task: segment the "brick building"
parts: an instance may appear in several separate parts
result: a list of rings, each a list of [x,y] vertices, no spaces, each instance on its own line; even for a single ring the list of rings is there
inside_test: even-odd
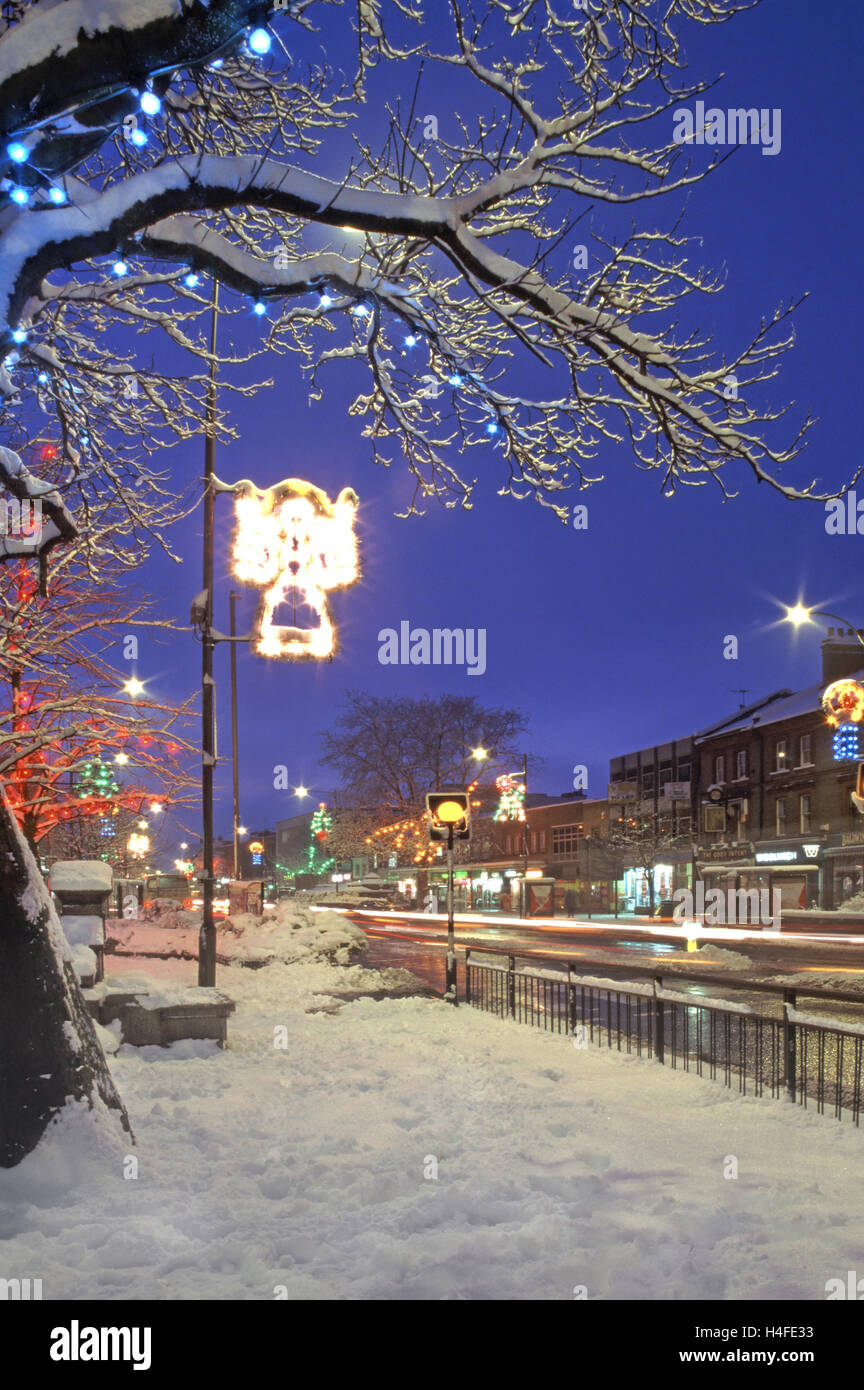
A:
[[[830,629],[822,647],[822,680],[797,694],[782,690],[697,734],[699,794],[696,867],[707,886],[722,889],[780,889],[783,908],[838,907],[864,887],[864,822],[851,803],[858,757],[864,755],[857,724],[832,729],[821,708],[822,692],[830,682],[849,675],[864,681],[864,649],[852,631]]]

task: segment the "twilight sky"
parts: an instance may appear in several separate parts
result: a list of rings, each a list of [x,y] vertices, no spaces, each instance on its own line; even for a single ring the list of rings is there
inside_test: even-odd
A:
[[[604,443],[598,464],[606,480],[572,500],[588,504],[588,530],[575,531],[535,504],[495,495],[506,474],[494,447],[474,449],[462,466],[480,479],[471,513],[431,507],[426,517],[397,521],[413,490],[397,460],[388,472],[371,465],[361,422],[346,410],[360,378],[332,371],[322,401],[311,405],[295,364],[280,357],[265,364],[276,387],[234,407],[242,440],[218,452],[217,474],[230,480],[246,476],[265,487],[288,475],[305,477],[334,494],[347,485],[359,493],[362,582],[333,599],[343,647],[332,664],[272,663],[240,651],[242,818],[259,829],[299,809],[291,792],[273,790],[273,767],[284,763],[292,780],[327,794],[334,777],[315,763],[319,737],[349,686],[387,695],[457,692],[475,695],[483,704],[521,707],[529,716],[528,750],[546,761],[533,789],[558,793],[571,787],[573,764],[588,764],[590,795],[604,796],[610,756],[687,734],[737,708],[741,686],[754,697],[782,686],[801,687],[818,678],[819,630],[775,626],[781,601],[803,600],[836,609],[864,625],[863,537],[826,535],[824,504],[791,503],[742,472],[726,475],[740,496],[726,504],[715,486],[662,495],[659,475],[638,471],[626,446]],[[798,342],[760,398],[774,404],[792,402],[785,439],[808,412],[818,417],[802,457],[785,469],[784,481],[837,485],[859,466],[862,163],[858,146],[863,104],[857,72],[864,32],[860,5],[847,0],[816,7],[808,0],[771,0],[726,26],[688,32],[689,77],[726,74],[706,100],[709,106],[782,109],[782,148],[774,158],[744,146],[686,199],[685,230],[702,241],[689,249],[692,262],[724,273],[726,290],[689,311],[693,324],[733,356],[778,304],[810,294],[793,318]],[[460,668],[379,665],[378,632],[405,620],[413,626],[486,629],[486,672],[473,678]],[[171,536],[184,564],[151,559],[141,579],[168,613],[187,621],[189,600],[200,588],[200,510]],[[161,644],[143,640],[139,668],[155,694],[185,695],[199,680],[199,649],[189,636]],[[217,625],[227,630],[229,502],[218,501]],[[220,750],[230,752],[227,647],[216,650]],[[681,194],[634,211],[640,226],[668,225],[683,206]],[[189,445],[165,457],[184,487],[199,474],[202,446]],[[457,103],[438,80],[420,106],[447,121]],[[217,834],[230,829],[230,762],[220,767]],[[612,231],[613,217],[600,205],[590,215],[597,230]],[[722,658],[726,635],[739,638],[738,661]],[[244,598],[241,623],[253,612],[252,595]],[[320,160],[315,172],[341,174]]]

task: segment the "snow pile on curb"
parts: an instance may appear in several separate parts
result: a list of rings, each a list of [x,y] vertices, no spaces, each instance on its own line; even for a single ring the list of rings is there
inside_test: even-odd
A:
[[[753,961],[745,955],[709,943],[699,948],[693,955],[694,962],[709,962],[744,968],[750,972],[753,968]]]
[[[287,963],[306,961],[324,961],[347,967],[355,956],[365,951],[368,943],[364,933],[341,915],[330,911],[315,911],[295,904],[281,903],[273,914],[260,918],[245,914],[234,915],[221,924],[218,934],[218,952],[238,964],[261,965],[276,961]]]

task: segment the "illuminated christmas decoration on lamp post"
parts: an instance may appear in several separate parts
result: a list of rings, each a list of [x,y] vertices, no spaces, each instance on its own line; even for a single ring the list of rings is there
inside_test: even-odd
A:
[[[354,527],[358,503],[356,494],[346,487],[333,502],[320,488],[298,479],[288,479],[263,491],[246,479],[230,487],[218,485],[222,490],[234,493],[236,525],[232,558],[232,572],[237,581],[261,590],[251,641],[257,655],[279,659],[316,660],[330,659],[337,648],[337,636],[328,597],[330,591],[347,587],[359,579],[357,543]],[[274,622],[277,608],[292,601],[295,622],[291,627]],[[301,608],[311,609],[318,626],[297,626],[298,597]]]
[[[499,793],[499,802],[493,817],[494,821],[525,821],[525,786],[509,774],[504,774],[496,779],[496,788]]]

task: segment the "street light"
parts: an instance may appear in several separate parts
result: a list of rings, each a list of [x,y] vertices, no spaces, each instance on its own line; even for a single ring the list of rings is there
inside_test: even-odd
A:
[[[797,628],[809,623],[815,618],[820,616],[829,618],[853,632],[860,645],[864,646],[864,638],[859,630],[848,619],[827,610],[819,610],[807,607],[800,602],[792,606],[786,606],[786,614],[783,620],[789,622]]]
[[[296,788],[294,794],[298,799],[303,799],[310,795],[309,789],[302,784]]]
[[[523,832],[523,848],[524,870],[522,884],[522,916],[527,916],[528,895],[527,880],[529,853],[529,833],[527,812],[528,784],[528,757],[526,752],[522,754],[522,768],[515,773],[507,774],[511,776],[517,776],[522,778],[524,790],[524,809],[522,818]],[[472,757],[479,762],[485,761],[490,755],[484,747],[480,746],[472,750]]]
[[[145,685],[136,677],[132,677],[123,683],[123,687],[124,692],[131,696],[133,699],[144,693]]]

